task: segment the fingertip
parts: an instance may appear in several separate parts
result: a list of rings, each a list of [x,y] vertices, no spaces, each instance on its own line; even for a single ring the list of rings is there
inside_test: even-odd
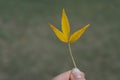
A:
[[[71,71],[72,70],[65,72],[53,78],[52,80],[69,80]]]
[[[79,68],[74,68],[71,73],[71,80],[85,80],[85,74],[78,69]]]

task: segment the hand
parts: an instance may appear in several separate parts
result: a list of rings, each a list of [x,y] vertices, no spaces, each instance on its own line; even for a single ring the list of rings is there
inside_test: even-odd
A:
[[[85,80],[85,76],[83,72],[81,72],[78,68],[74,68],[74,69],[63,73],[59,75],[52,79],[53,80]]]

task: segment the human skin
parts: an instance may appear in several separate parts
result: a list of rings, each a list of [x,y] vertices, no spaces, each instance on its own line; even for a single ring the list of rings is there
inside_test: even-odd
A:
[[[60,74],[52,79],[53,80],[85,80],[85,74],[78,69],[79,68],[75,68],[72,70],[70,70],[66,72]]]

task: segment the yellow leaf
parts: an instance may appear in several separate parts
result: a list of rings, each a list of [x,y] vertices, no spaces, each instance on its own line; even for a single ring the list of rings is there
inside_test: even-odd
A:
[[[68,19],[64,9],[63,8],[62,14],[62,18],[61,22],[62,30],[63,33],[66,37],[68,40],[70,33],[70,27]]]
[[[68,38],[67,40],[66,38],[62,32],[57,29],[57,28],[50,24],[50,26],[53,31],[59,39],[63,42],[67,43],[68,42]]]
[[[88,28],[89,24],[85,26],[81,29],[73,33],[70,37],[69,42],[72,43],[79,39],[83,33],[84,33],[87,28]]]

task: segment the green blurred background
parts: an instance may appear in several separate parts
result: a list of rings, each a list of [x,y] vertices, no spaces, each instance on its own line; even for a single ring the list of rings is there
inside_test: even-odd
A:
[[[61,16],[61,12],[63,8],[65,9],[69,19],[71,27],[71,33],[89,23],[91,25],[82,37],[77,42],[72,44],[72,49],[77,65],[80,70],[85,72],[87,80],[120,80],[120,39],[119,35],[120,33],[120,1],[118,0],[61,0],[0,0],[0,80],[50,80],[54,76],[58,75],[58,74],[68,70],[72,69],[73,67],[69,54],[67,45],[59,41],[51,30],[50,31],[49,23],[53,24],[60,29]]]

